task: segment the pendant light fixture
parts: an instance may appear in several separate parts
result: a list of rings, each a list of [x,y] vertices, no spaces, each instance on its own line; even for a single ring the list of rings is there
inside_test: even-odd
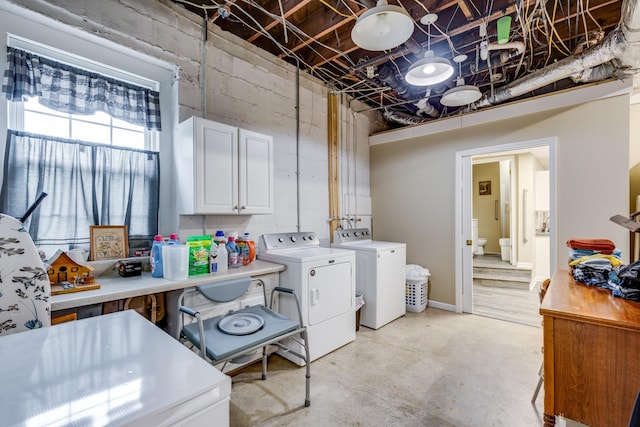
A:
[[[412,18],[402,7],[394,5],[388,5],[387,0],[378,0],[376,7],[370,9],[364,13],[357,19],[356,23],[351,32],[351,37],[354,43],[360,47],[372,51],[382,51],[396,47],[407,41],[413,33],[414,27],[414,22]]]
[[[441,57],[436,57],[430,46],[430,27],[437,19],[437,15],[433,14],[427,14],[421,20],[422,24],[427,25],[428,49],[425,53],[425,57],[412,65],[409,69],[405,77],[406,82],[412,85],[419,86],[427,86],[437,84],[446,80],[454,73],[454,69],[450,62],[446,59]]]
[[[445,106],[456,107],[470,104],[480,99],[482,95],[479,89],[473,85],[465,85],[464,79],[462,76],[461,67],[461,63],[467,59],[467,55],[461,54],[453,58],[454,62],[458,63],[459,72],[459,76],[456,82],[456,87],[447,90],[440,99],[440,103]]]

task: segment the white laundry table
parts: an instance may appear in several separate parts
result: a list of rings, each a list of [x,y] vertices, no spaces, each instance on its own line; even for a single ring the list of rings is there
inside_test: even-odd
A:
[[[0,337],[0,423],[4,426],[62,426],[66,425],[89,426],[166,426],[170,425],[209,426],[229,426],[229,399],[231,379],[207,363],[133,310],[115,313],[18,333]]]

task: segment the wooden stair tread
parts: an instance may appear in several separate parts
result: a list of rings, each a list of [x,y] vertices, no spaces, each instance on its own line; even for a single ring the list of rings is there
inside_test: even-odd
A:
[[[531,278],[530,276],[526,277],[522,276],[511,276],[503,275],[489,274],[479,273],[473,272],[473,278],[476,279],[501,280],[500,281],[524,282],[530,282]]]

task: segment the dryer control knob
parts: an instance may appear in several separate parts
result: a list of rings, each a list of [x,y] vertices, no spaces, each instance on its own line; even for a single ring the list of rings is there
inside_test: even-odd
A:
[[[278,237],[278,241],[281,243],[284,242],[284,238],[280,237],[279,239]]]
[[[296,240],[297,240],[295,236],[291,236],[290,238],[291,242],[296,242]]]
[[[359,232],[354,232],[354,236],[357,237],[359,237]]]

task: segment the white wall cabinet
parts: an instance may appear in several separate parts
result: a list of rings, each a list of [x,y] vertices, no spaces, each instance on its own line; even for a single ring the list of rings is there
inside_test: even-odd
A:
[[[176,169],[176,191],[178,203],[178,214],[268,214],[273,212],[273,137],[201,118],[191,117],[179,125],[177,143],[174,150],[174,158]]]

